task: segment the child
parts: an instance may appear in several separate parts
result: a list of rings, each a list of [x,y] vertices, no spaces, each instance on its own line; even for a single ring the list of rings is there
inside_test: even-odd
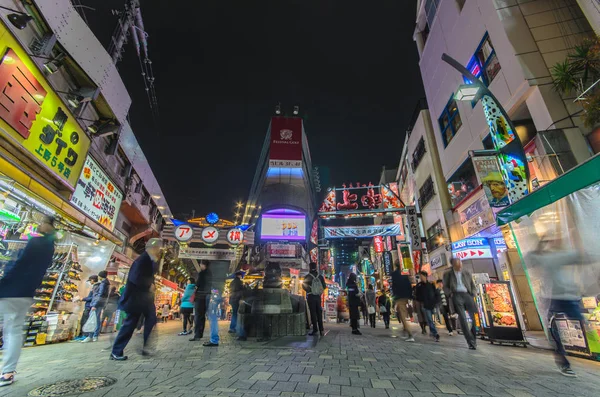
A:
[[[218,289],[213,289],[211,292],[210,298],[207,309],[207,314],[210,326],[210,341],[203,344],[203,346],[208,347],[214,347],[219,346],[218,323],[218,319],[220,304],[223,301]]]

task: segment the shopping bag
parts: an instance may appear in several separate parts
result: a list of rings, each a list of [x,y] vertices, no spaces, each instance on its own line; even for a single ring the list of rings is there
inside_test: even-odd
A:
[[[387,313],[387,310],[385,306],[382,305],[378,308],[380,308],[380,313]]]
[[[84,325],[82,329],[82,332],[86,333],[90,333],[95,332],[97,325],[97,317],[95,313],[90,313],[90,315],[88,319]]]
[[[375,314],[376,312],[376,310],[374,306],[369,306],[368,309],[368,313],[371,314]]]

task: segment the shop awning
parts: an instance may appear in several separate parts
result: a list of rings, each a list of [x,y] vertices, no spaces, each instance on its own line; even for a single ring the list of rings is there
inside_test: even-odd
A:
[[[600,181],[600,154],[595,156],[526,196],[504,209],[497,214],[497,225],[503,225],[516,220],[532,213],[538,209],[551,204],[575,192]]]

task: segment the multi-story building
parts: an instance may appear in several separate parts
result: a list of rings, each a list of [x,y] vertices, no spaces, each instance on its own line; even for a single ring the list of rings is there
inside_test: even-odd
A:
[[[551,70],[556,64],[565,60],[574,46],[593,35],[593,31],[576,0],[553,1],[539,0],[513,2],[480,0],[418,0],[416,28],[414,36],[420,57],[419,63],[431,119],[432,134],[439,156],[440,184],[446,184],[450,195],[450,211],[446,212],[450,242],[455,243],[468,238],[484,238],[489,250],[480,250],[473,256],[468,255],[464,261],[466,267],[477,273],[487,273],[500,279],[511,277],[520,302],[526,327],[539,330],[539,320],[518,255],[503,241],[501,232],[495,225],[494,212],[488,204],[482,183],[475,171],[469,152],[494,148],[481,102],[463,102],[455,99],[458,85],[468,83],[463,76],[442,60],[442,53],[447,54],[462,64],[488,87],[509,115],[528,156],[532,185],[534,189],[594,155],[587,139],[592,130],[583,125],[579,105],[571,98],[563,97],[554,90]],[[424,185],[417,184],[416,189],[420,190]]]

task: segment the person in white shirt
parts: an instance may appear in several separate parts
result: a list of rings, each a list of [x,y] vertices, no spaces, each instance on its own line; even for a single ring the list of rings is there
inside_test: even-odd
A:
[[[463,269],[461,260],[457,258],[451,259],[452,268],[445,272],[443,278],[443,283],[446,295],[452,300],[455,310],[458,315],[461,328],[470,349],[476,351],[475,321],[474,321],[477,310],[474,299],[476,289],[472,278],[472,274],[468,271]],[[472,321],[472,325],[470,328],[464,311],[467,311]]]

